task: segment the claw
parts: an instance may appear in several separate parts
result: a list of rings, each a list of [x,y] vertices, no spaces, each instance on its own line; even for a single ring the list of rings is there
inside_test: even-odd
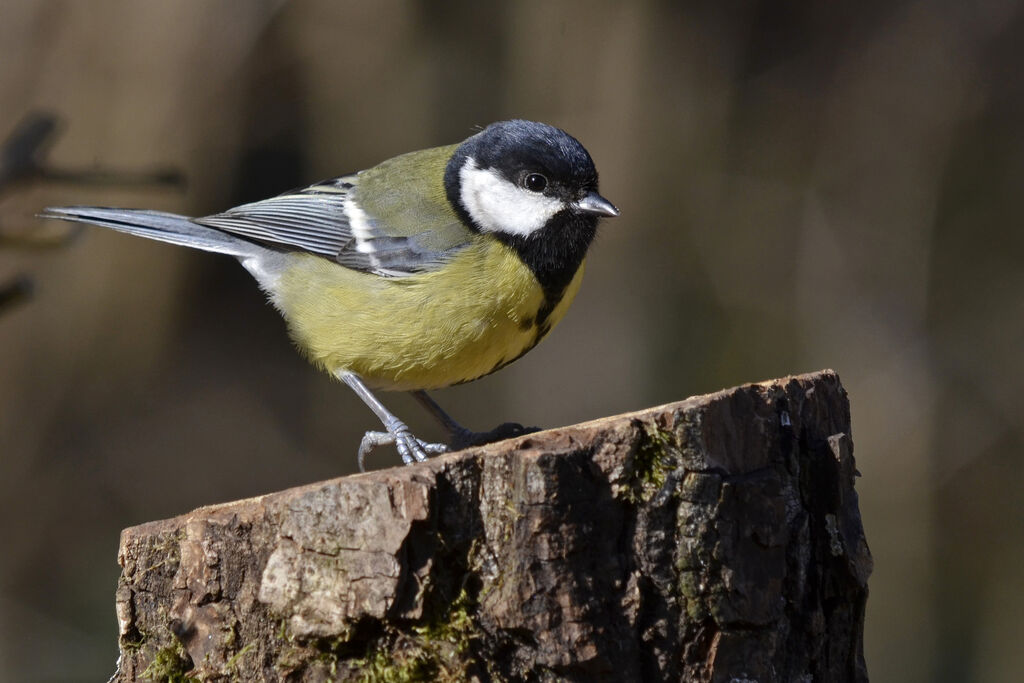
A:
[[[448,447],[444,444],[430,443],[415,437],[403,423],[397,421],[387,426],[395,430],[391,432],[379,432],[371,431],[365,433],[358,449],[357,460],[360,471],[365,472],[365,457],[377,447],[394,445],[402,459],[404,464],[409,465],[427,460],[429,456],[440,454],[448,451]]]
[[[394,437],[390,434],[386,432],[380,432],[368,431],[364,435],[360,443],[357,454],[357,461],[360,472],[365,472],[365,458],[371,451],[380,446],[389,445],[394,443]]]

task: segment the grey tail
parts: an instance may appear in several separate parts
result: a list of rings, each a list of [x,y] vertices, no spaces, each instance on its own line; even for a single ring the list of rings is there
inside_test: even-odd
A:
[[[207,251],[226,254],[242,259],[259,255],[268,251],[264,247],[213,228],[199,225],[186,216],[149,210],[78,206],[63,207],[47,207],[38,217],[94,224],[130,234]]]

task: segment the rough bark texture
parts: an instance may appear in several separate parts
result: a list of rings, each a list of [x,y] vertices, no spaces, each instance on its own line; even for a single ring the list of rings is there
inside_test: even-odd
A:
[[[180,517],[127,529],[122,534],[117,602],[121,657],[114,680],[372,680],[857,681],[867,680],[862,651],[862,627],[871,561],[858,512],[847,397],[835,373],[827,371],[752,385],[435,458],[428,463],[336,479],[247,500],[203,508]]]

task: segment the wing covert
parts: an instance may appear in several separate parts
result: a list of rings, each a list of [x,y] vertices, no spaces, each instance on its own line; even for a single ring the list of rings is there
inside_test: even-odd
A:
[[[400,277],[437,268],[462,247],[461,243],[437,245],[430,228],[417,232],[404,225],[393,230],[386,220],[367,214],[355,198],[360,179],[358,174],[330,180],[264,200],[238,206],[221,213],[194,219],[196,223],[212,227],[277,248],[305,251],[333,260],[345,267],[388,277]],[[428,228],[430,221],[425,219],[421,225]]]

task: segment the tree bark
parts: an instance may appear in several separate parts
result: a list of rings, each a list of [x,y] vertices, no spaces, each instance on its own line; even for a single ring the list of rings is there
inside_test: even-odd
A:
[[[804,681],[867,681],[861,637],[871,560],[858,511],[847,396],[836,374],[826,371],[743,387],[438,457],[423,464],[345,477],[237,502],[202,508],[183,516],[127,529],[122,533],[117,608],[121,657],[113,680],[345,680]]]

